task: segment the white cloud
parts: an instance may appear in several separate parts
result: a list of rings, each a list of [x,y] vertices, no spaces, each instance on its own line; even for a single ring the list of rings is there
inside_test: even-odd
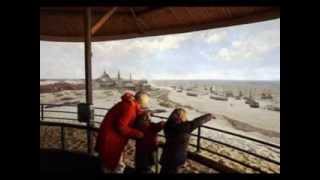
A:
[[[227,39],[227,35],[228,35],[226,31],[224,30],[214,30],[207,32],[204,37],[206,42],[209,43],[220,43],[226,40]]]
[[[179,48],[181,42],[182,42],[188,38],[189,37],[181,35],[179,36],[167,36],[149,41],[149,40],[136,41],[136,47],[142,48],[148,51],[153,51],[155,50],[164,51],[166,50]]]
[[[152,37],[146,38],[138,38],[134,39],[117,41],[99,42],[93,43],[93,64],[99,64],[99,66],[94,66],[96,67],[93,75],[95,77],[99,76],[105,69],[108,71],[126,70],[131,72],[136,71],[136,76],[140,78],[145,75],[137,72],[142,70],[141,69],[145,68],[148,62],[153,59],[157,56],[166,53],[167,51],[179,49],[183,43],[185,41],[191,38],[191,32],[186,34],[172,35]],[[111,72],[112,74],[116,72]]]
[[[280,33],[279,29],[270,29],[272,30],[267,30],[260,32],[256,34],[250,34],[250,35],[246,37],[242,37],[233,41],[229,46],[221,48],[215,51],[211,54],[211,57],[218,60],[232,61],[237,60],[255,60],[259,59],[272,50],[276,48],[280,48]]]
[[[190,34],[180,34],[182,35],[171,36],[167,35],[167,36],[144,38],[145,39],[140,38],[128,40],[118,41],[102,42],[94,44],[94,49],[97,57],[102,56],[111,56],[109,55],[116,56],[127,57],[133,54],[139,57],[149,57],[157,53],[162,53],[169,50],[179,48],[182,42],[190,38]],[[113,54],[117,51],[122,53],[120,54]]]

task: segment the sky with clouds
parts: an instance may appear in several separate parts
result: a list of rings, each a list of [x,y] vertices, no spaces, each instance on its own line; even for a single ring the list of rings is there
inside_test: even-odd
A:
[[[280,19],[244,25],[233,26],[229,27],[188,33],[132,39],[116,41],[96,42],[92,44],[93,57],[92,58],[92,71],[94,79],[99,76],[106,70],[111,76],[115,76],[119,69],[124,78],[128,77],[131,72],[134,78],[139,79],[214,79],[237,80],[280,80]],[[40,41],[40,78],[52,79],[69,78],[84,78],[84,47],[83,43],[68,43]]]

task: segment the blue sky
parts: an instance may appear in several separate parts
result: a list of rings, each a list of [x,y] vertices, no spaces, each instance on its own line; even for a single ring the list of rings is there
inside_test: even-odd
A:
[[[93,77],[96,78],[105,70],[112,76],[116,76],[117,71],[120,70],[123,77],[128,77],[131,72],[134,78],[141,79],[215,79],[238,80],[280,80],[280,19],[263,22],[195,32],[179,34],[115,41],[97,42],[92,44],[93,52],[92,62]],[[69,43],[40,41],[40,78],[84,78],[84,47],[83,43]]]

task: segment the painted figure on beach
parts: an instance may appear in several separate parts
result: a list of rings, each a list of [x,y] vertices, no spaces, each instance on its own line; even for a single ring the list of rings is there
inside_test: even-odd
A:
[[[95,150],[98,152],[102,162],[102,168],[103,172],[108,173],[123,173],[125,166],[123,159],[123,152],[129,138],[140,139],[144,137],[143,132],[137,129],[133,128],[136,118],[140,115],[144,113],[143,108],[147,106],[149,99],[148,95],[142,91],[136,93],[135,96],[130,93],[126,93],[121,97],[121,101],[112,107],[108,112],[104,118],[100,127]]]
[[[195,119],[191,121],[187,121],[187,114],[185,110],[181,108],[178,108],[173,111],[170,116],[164,127],[164,132],[166,140],[160,162],[162,166],[160,173],[165,174],[171,174],[178,173],[178,171],[184,164],[187,158],[187,149],[189,142],[191,132],[203,124],[215,118],[212,114],[206,114]]]

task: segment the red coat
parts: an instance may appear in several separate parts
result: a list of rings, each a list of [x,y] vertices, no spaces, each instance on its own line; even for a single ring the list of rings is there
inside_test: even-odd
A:
[[[113,170],[116,168],[119,162],[121,155],[124,150],[124,148],[127,143],[129,138],[135,138],[142,133],[138,130],[132,128],[137,115],[141,113],[142,111],[138,103],[134,100],[133,95],[127,93],[122,96],[122,101],[118,103],[109,110],[104,119],[101,125],[97,139],[96,151],[98,152],[102,160],[103,165],[107,168]]]

